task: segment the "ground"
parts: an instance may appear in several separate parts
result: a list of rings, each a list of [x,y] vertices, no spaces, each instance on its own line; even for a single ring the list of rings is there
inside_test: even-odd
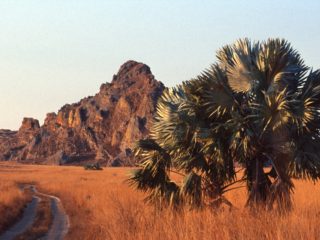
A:
[[[19,190],[20,184],[33,184],[41,192],[59,197],[70,220],[70,228],[66,238],[72,239],[216,239],[317,239],[320,235],[319,225],[320,221],[320,192],[319,183],[295,180],[294,210],[286,216],[278,216],[274,213],[259,212],[255,214],[244,208],[246,197],[246,189],[242,188],[228,193],[227,197],[237,208],[231,211],[225,210],[217,213],[207,210],[196,212],[187,210],[178,214],[173,214],[169,211],[155,212],[153,208],[142,201],[145,195],[129,187],[126,181],[131,168],[106,168],[102,171],[87,171],[80,167],[18,165],[3,163],[0,166],[0,214],[7,218],[0,218],[0,231],[7,227],[9,220],[14,221],[25,204],[30,201],[30,197]]]

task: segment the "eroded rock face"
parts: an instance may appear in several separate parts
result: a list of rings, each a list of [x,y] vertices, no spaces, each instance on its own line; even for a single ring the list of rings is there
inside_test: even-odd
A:
[[[40,127],[39,121],[37,119],[29,118],[24,118],[21,126],[19,130],[19,132],[35,131],[39,129]]]
[[[39,133],[40,129],[39,121],[35,119],[31,118],[24,118],[21,126],[18,131],[0,130],[0,160],[15,160],[20,159],[22,153],[27,146],[32,144],[36,140],[35,136]]]
[[[102,84],[99,91],[96,95],[84,98],[77,103],[64,105],[57,113],[48,113],[42,127],[36,119],[25,118],[18,132],[0,130],[0,158],[6,160],[15,160],[21,162],[48,164],[83,164],[89,161],[98,161],[102,164],[112,166],[117,165],[133,165],[132,148],[137,140],[148,135],[156,105],[157,100],[164,88],[163,84],[155,79],[147,65],[133,61],[128,61],[120,67],[119,72],[113,76],[112,82]]]

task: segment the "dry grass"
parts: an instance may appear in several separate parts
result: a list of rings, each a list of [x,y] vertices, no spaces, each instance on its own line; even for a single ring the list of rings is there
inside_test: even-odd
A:
[[[0,233],[7,229],[12,224],[20,217],[26,204],[31,200],[31,194],[23,194],[20,190],[18,186],[15,181],[6,181],[4,176],[1,175],[0,186]]]
[[[70,218],[71,226],[67,239],[287,239],[319,239],[320,235],[320,199],[320,191],[319,186],[309,182],[295,181],[296,191],[294,198],[295,205],[293,212],[284,217],[278,216],[274,213],[259,212],[258,214],[252,214],[243,208],[246,198],[245,188],[228,193],[228,198],[239,208],[234,211],[223,211],[214,213],[207,210],[201,212],[185,211],[177,216],[169,211],[155,212],[153,208],[144,204],[142,200],[144,196],[130,188],[124,181],[130,169],[126,168],[108,168],[103,171],[86,171],[79,167],[19,166],[9,168],[2,164],[0,168],[0,183],[5,184],[11,184],[16,182],[35,183],[39,191],[55,195],[61,198],[63,204]],[[0,195],[0,210],[4,198],[11,199],[8,193]]]

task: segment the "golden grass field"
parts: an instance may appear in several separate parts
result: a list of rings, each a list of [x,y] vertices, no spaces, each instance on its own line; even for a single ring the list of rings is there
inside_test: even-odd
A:
[[[8,181],[4,179],[5,175],[0,174],[0,179],[1,177],[0,184],[0,220],[0,233],[12,223],[16,220],[14,219],[21,214],[23,210],[25,203],[31,200],[31,196],[27,194],[23,194],[19,189],[15,183],[14,181]]]
[[[61,198],[64,207],[70,218],[71,226],[67,239],[156,239],[287,239],[320,239],[320,185],[304,181],[295,181],[294,210],[286,216],[278,216],[274,213],[261,212],[254,214],[245,208],[246,195],[245,188],[239,189],[228,193],[227,197],[237,208],[236,210],[215,212],[205,210],[198,212],[185,210],[177,215],[169,211],[157,212],[150,206],[146,205],[142,200],[145,195],[130,188],[125,181],[131,168],[106,168],[102,171],[86,171],[80,167],[37,166],[2,163],[0,167],[0,230],[5,220],[3,216],[15,215],[29,198],[18,189],[18,183],[34,183],[41,192],[55,195]]]

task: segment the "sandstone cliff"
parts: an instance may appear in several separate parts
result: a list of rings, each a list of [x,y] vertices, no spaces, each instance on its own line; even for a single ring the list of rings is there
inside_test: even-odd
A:
[[[137,140],[148,135],[157,100],[164,88],[163,84],[155,79],[147,65],[133,61],[128,61],[120,67],[119,72],[113,76],[112,82],[102,84],[99,91],[96,95],[84,98],[77,103],[64,105],[57,113],[48,113],[42,127],[37,120],[30,118],[25,118],[19,131],[0,130],[0,160],[14,160],[19,162],[49,164],[83,164],[89,161],[99,162],[108,166],[130,165],[134,163],[132,157],[132,148]]]

